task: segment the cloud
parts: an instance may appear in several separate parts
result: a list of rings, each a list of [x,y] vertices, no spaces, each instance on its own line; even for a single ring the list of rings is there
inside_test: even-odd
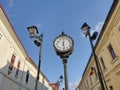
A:
[[[92,29],[90,30],[91,36],[96,30],[99,34],[103,26],[104,22],[105,21],[100,21],[102,22],[97,22],[97,23],[94,28],[95,29]],[[82,32],[82,36],[85,37],[85,36]]]
[[[102,22],[98,22],[93,30],[91,30],[91,34],[92,33],[95,31],[100,32],[103,26],[104,22],[103,20]]]
[[[78,85],[80,81],[76,81],[72,83],[69,83],[69,90],[75,90]]]
[[[102,27],[103,27],[104,21],[100,22],[99,21],[95,27],[95,31],[101,31]]]
[[[79,79],[74,82],[70,82],[69,85],[69,90],[75,90],[80,82],[81,79]],[[60,87],[60,90],[63,90],[64,84],[61,89]]]

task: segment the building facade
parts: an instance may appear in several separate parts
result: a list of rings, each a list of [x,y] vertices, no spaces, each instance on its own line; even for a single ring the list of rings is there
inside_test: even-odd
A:
[[[50,87],[51,86],[53,90],[59,90],[59,86],[58,83],[50,83]]]
[[[120,0],[114,0],[110,10],[103,26],[99,37],[95,46],[95,52],[98,58],[102,72],[103,72],[103,80],[105,81],[105,85],[107,88],[107,90],[120,90]],[[88,62],[84,72],[81,80],[79,84],[76,89],[77,90],[101,90],[99,79],[97,72],[96,66],[93,54],[91,54],[91,56]]]
[[[28,55],[26,51],[20,41],[14,30],[1,5],[0,6],[0,90],[34,90],[35,86],[35,84],[37,73],[37,67],[33,61]],[[38,75],[40,75],[40,79],[38,85],[38,90],[52,90],[51,86],[49,85],[49,81],[45,75],[42,72]]]

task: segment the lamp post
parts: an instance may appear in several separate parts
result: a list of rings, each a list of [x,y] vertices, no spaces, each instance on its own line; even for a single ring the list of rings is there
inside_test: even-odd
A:
[[[103,76],[102,71],[100,67],[100,64],[98,60],[98,58],[95,52],[94,46],[93,45],[92,40],[95,40],[98,34],[97,32],[94,32],[92,37],[90,34],[90,28],[87,23],[84,23],[81,28],[83,32],[84,35],[85,33],[86,38],[88,35],[90,43],[92,50],[93,56],[94,54],[94,59],[96,64],[97,72],[98,70],[98,75],[100,83],[101,89],[104,90],[105,90],[105,84],[103,78],[102,74]]]
[[[54,83],[49,84],[52,88],[54,90],[59,90],[59,87],[63,80],[63,76],[62,75],[58,78],[60,79],[58,80]]]
[[[63,76],[62,75],[58,78],[60,79],[56,81],[56,82],[58,86],[58,89],[63,80]]]
[[[61,56],[59,57],[63,60],[62,61],[64,69],[64,74],[65,86],[65,90],[69,90],[68,83],[67,70],[67,58],[69,58],[69,57],[72,53],[73,52],[74,44],[73,39],[69,36],[65,34],[64,33],[63,31],[62,34],[57,37],[54,41],[53,44],[55,51],[58,56]]]
[[[41,58],[42,46],[43,36],[43,32],[42,34],[38,36],[37,33],[38,35],[38,30],[36,26],[32,25],[34,26],[27,27],[30,37],[30,38],[34,39],[34,44],[38,47],[40,48],[39,53],[38,65],[37,74],[35,85],[35,90],[37,90],[38,86],[39,76],[41,63]]]

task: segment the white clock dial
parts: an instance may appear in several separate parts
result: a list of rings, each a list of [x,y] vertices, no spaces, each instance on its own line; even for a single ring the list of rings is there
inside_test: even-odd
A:
[[[59,37],[55,40],[54,45],[57,49],[61,51],[65,51],[69,50],[72,46],[73,42],[72,39],[67,36],[63,36]]]

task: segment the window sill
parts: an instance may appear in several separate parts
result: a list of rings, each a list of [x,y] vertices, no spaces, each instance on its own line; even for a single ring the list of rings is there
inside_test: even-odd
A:
[[[119,58],[119,56],[116,56],[115,59],[114,58],[111,62],[113,65]]]
[[[103,71],[104,74],[107,70],[106,67]]]

